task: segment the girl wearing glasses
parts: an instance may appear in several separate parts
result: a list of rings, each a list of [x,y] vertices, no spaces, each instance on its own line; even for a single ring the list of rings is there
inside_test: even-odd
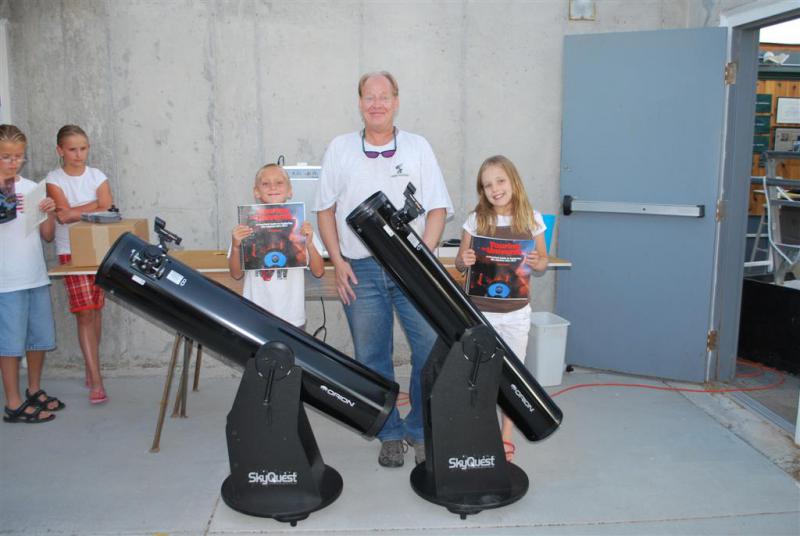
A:
[[[473,237],[484,237],[522,241],[533,241],[533,248],[526,254],[520,253],[522,258],[518,266],[511,267],[503,275],[498,269],[495,274],[497,278],[490,281],[484,296],[471,295],[471,299],[502,338],[519,358],[524,359],[527,347],[530,319],[529,290],[530,270],[543,271],[547,268],[548,260],[544,237],[546,227],[540,213],[532,209],[519,174],[513,163],[506,157],[499,155],[485,159],[478,172],[476,188],[479,199],[478,203],[463,226],[463,235],[455,263],[458,270],[463,273],[476,264],[477,257],[473,245]],[[503,442],[507,460],[511,462],[515,449],[512,439],[513,422],[504,414],[502,425]],[[511,288],[515,286],[521,290],[512,297]],[[468,277],[466,283],[467,289],[475,279]]]
[[[39,233],[27,233],[25,218],[17,217],[0,224],[0,367],[5,394],[4,421],[11,423],[39,423],[55,419],[54,412],[64,408],[65,404],[54,397],[49,397],[40,385],[45,352],[55,348],[55,334],[48,278],[40,239],[50,241],[54,238],[55,204],[51,198],[45,198],[39,204],[38,209],[48,215],[39,226]],[[0,183],[10,182],[13,186],[17,211],[23,213],[37,207],[25,207],[25,196],[36,188],[36,183],[17,175],[23,164],[27,141],[20,129],[12,125],[0,125]],[[28,387],[23,398],[19,389],[19,365],[22,355],[26,356],[28,367]]]
[[[71,263],[71,253],[68,228],[74,223],[80,221],[82,213],[108,210],[112,204],[112,195],[106,175],[101,171],[86,165],[90,146],[88,137],[82,128],[75,125],[65,125],[57,133],[57,152],[62,160],[62,166],[48,173],[46,178],[48,195],[55,201],[57,222],[55,236],[57,253],[60,265]],[[93,274],[64,277],[71,311],[76,317],[79,342],[86,365],[86,386],[90,389],[89,400],[93,405],[106,402],[108,398],[104,388],[99,362],[99,348],[101,336],[101,313],[104,303],[104,292],[94,284]]]

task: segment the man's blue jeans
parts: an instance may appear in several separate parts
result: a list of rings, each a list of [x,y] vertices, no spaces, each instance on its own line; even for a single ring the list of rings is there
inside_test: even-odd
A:
[[[425,319],[421,316],[401,289],[373,257],[349,261],[359,285],[352,285],[357,299],[344,307],[353,340],[356,360],[389,379],[394,380],[393,351],[393,309],[396,311],[411,348],[411,373],[409,394],[412,409],[403,421],[395,407],[377,437],[382,441],[404,439],[420,443],[424,438],[422,423],[421,372],[436,339],[436,334]]]

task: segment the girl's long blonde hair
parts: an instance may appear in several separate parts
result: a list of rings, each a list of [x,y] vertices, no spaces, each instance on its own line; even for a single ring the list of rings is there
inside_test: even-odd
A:
[[[534,218],[534,212],[530,204],[520,176],[514,164],[506,157],[502,155],[495,155],[486,159],[478,170],[476,188],[479,200],[474,210],[476,217],[476,229],[479,235],[490,236],[494,235],[497,225],[497,215],[492,205],[487,198],[482,183],[482,175],[486,169],[492,166],[498,166],[502,168],[510,179],[512,188],[511,211],[512,221],[511,228],[514,233],[534,232],[538,226]]]

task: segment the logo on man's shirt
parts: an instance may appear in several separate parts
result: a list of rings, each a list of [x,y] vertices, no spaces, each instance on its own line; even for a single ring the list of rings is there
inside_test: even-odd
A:
[[[401,163],[394,166],[395,168],[395,173],[391,175],[392,178],[399,177],[408,177],[408,174],[404,172],[402,163]]]

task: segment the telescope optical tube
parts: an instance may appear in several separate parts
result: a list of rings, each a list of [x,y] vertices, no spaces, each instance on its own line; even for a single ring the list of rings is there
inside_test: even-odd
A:
[[[129,304],[225,357],[241,369],[263,344],[272,341],[281,341],[293,352],[296,364],[303,369],[301,399],[328,415],[370,438],[380,431],[395,404],[399,386],[300,329],[259,307],[248,300],[163,252],[158,246],[151,245],[130,233],[125,233],[114,243],[98,269],[96,283]]]
[[[383,192],[378,191],[352,211],[347,218],[348,224],[416,306],[445,344],[449,346],[459,340],[466,329],[481,324],[490,327],[505,354],[500,382],[498,401],[503,410],[514,422],[527,439],[534,441],[547,438],[560,424],[564,415],[519,359],[496,333],[490,324],[410,226],[401,218],[393,217],[398,211]]]

